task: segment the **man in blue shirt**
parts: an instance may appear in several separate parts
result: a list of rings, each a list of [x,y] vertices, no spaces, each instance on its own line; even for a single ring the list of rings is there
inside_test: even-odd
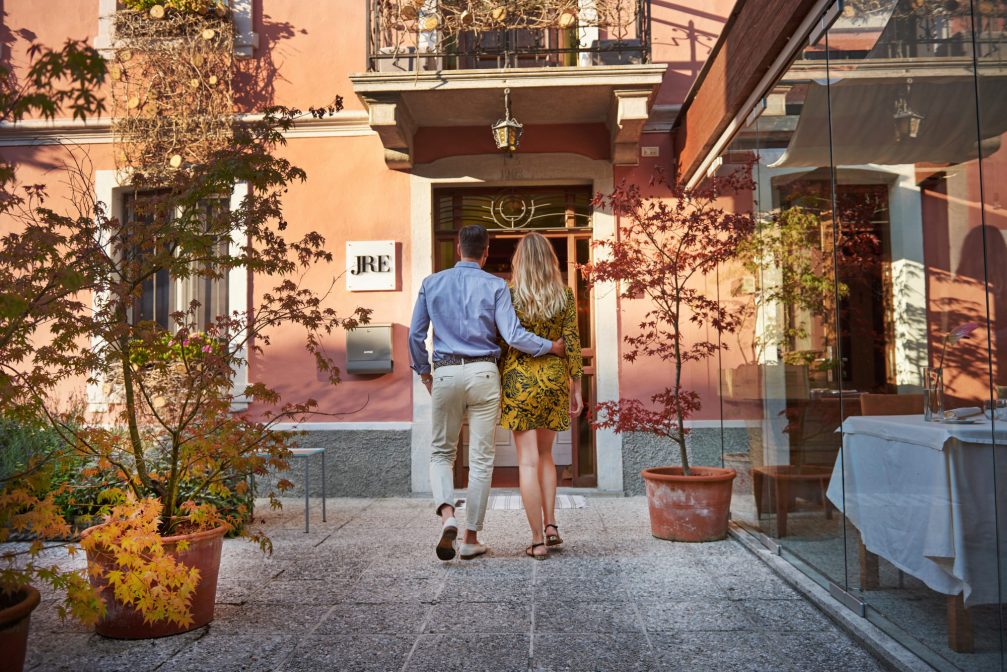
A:
[[[469,427],[469,471],[465,537],[459,549],[461,559],[470,559],[486,553],[487,547],[479,542],[477,535],[483,525],[493,469],[496,426],[499,418],[500,382],[497,361],[501,353],[498,342],[500,336],[512,347],[535,356],[565,354],[565,341],[550,342],[525,330],[517,318],[506,281],[481,270],[488,256],[488,234],[481,225],[468,225],[459,232],[458,252],[461,259],[453,268],[429,276],[423,281],[415,306],[409,333],[409,346],[412,366],[432,396],[432,452],[430,465],[431,485],[437,513],[442,521],[442,532],[435,551],[441,560],[454,558],[458,525],[454,515],[453,470],[463,418],[467,416]],[[425,340],[431,322],[433,326],[433,367],[430,362]]]

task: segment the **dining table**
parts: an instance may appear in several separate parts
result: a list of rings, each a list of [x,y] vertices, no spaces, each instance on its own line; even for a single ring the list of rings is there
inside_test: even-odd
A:
[[[861,533],[861,588],[867,590],[877,587],[877,556],[885,559],[902,572],[918,579],[931,589],[947,596],[949,646],[959,652],[972,650],[971,622],[968,609],[978,604],[1002,604],[1007,582],[1007,420],[991,421],[982,416],[955,423],[925,421],[922,415],[892,416],[851,416],[841,423],[843,447],[836,459],[826,496]]]

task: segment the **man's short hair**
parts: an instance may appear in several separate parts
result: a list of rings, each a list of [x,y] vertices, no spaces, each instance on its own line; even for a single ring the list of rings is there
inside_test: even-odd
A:
[[[488,234],[486,230],[483,226],[476,224],[472,224],[464,227],[459,231],[458,238],[462,256],[469,258],[476,259],[480,258],[488,247]]]

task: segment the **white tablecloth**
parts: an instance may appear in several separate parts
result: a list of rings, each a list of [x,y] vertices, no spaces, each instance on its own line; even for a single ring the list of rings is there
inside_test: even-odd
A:
[[[966,606],[1004,602],[999,598],[997,540],[997,505],[1000,500],[1000,546],[1007,580],[1007,424],[998,421],[995,433],[991,422],[985,420],[971,425],[950,425],[924,422],[921,416],[853,416],[842,422],[843,449],[837,459],[827,494],[830,500],[859,529],[865,547],[942,594],[955,595],[963,592]]]

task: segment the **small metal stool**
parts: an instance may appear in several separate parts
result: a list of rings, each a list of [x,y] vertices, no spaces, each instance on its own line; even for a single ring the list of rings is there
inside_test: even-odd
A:
[[[292,457],[304,460],[304,486],[305,506],[304,510],[305,524],[305,533],[309,533],[309,465],[309,458],[315,455],[321,455],[322,510],[322,518],[323,522],[327,522],[326,517],[326,481],[325,448],[292,448],[290,450]],[[269,454],[259,454],[263,457],[269,457]]]
[[[305,533],[309,533],[309,458],[314,455],[321,455],[322,510],[322,520],[326,523],[326,483],[325,448],[295,448],[291,450],[293,457],[304,460],[304,468],[305,516]]]

